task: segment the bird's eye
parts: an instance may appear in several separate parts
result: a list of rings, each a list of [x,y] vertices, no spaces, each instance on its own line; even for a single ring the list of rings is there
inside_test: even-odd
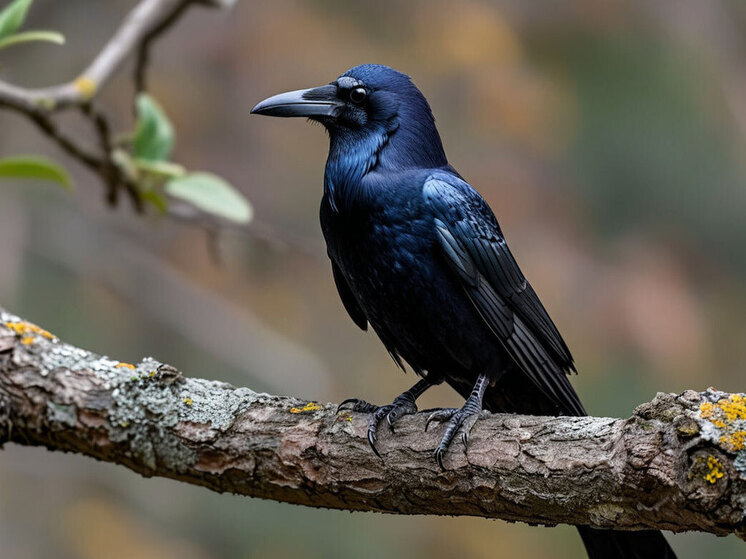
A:
[[[367,93],[366,89],[362,87],[358,87],[351,90],[349,94],[349,98],[352,103],[358,104],[362,103],[367,97]]]

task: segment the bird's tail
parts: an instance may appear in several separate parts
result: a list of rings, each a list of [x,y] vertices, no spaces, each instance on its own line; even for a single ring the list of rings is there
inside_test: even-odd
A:
[[[578,530],[586,549],[589,559],[676,559],[674,552],[660,531],[653,530],[633,531],[604,530],[594,529],[587,526],[578,526]]]

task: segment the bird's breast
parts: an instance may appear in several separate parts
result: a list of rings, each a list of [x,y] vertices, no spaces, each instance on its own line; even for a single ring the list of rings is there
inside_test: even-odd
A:
[[[417,369],[432,371],[439,367],[453,367],[471,362],[474,346],[482,342],[486,335],[472,306],[439,253],[432,218],[412,204],[405,203],[395,208],[384,206],[363,211],[337,212],[322,208],[322,225],[327,242],[329,255],[339,268],[371,325],[391,351],[395,351]]]

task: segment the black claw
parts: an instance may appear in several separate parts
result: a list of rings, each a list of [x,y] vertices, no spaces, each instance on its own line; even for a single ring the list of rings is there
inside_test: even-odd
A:
[[[428,429],[430,424],[434,421],[439,421],[439,417],[440,410],[438,410],[430,415],[426,421],[425,427],[425,431],[426,433]]]
[[[428,418],[426,422],[425,428],[425,432],[427,432],[429,425],[433,422],[443,422],[451,419],[458,411],[454,409],[439,409],[432,413]]]
[[[426,422],[424,431],[427,432],[430,424],[431,424],[431,418],[428,418],[428,420]]]
[[[355,407],[353,406],[359,402],[360,401],[356,398],[348,398],[343,401],[338,405],[337,409],[337,413],[338,413],[345,408],[343,407],[349,404],[353,404],[352,408],[351,409]]]
[[[344,409],[349,409],[349,411],[365,413],[371,413],[376,411],[379,407],[362,400],[355,398],[348,398],[339,404],[337,408],[337,413]],[[349,408],[345,408],[345,406],[351,405]]]
[[[368,425],[367,437],[370,447],[379,458],[383,458],[376,448],[377,432],[380,423],[385,418],[388,426],[391,433],[394,433],[394,423],[400,416],[418,412],[415,402],[416,395],[422,392],[421,387],[413,396],[410,392],[415,391],[419,385],[419,383],[409,391],[396,398],[393,403],[385,406],[376,406],[355,398],[349,398],[340,403],[337,409],[338,412],[343,409],[350,409],[350,411],[367,413],[371,414]]]
[[[451,409],[439,410],[430,415],[426,423],[426,429],[430,422],[435,421],[447,422],[441,439],[434,453],[434,456],[441,470],[445,471],[443,460],[444,456],[456,435],[459,434],[465,448],[467,448],[469,432],[473,426],[473,422],[469,422],[470,418],[478,413],[466,407],[459,410]]]
[[[367,436],[369,444],[371,448],[376,455],[377,456],[382,459],[381,455],[380,454],[375,445],[376,441],[375,430],[374,430],[370,428],[369,427]]]
[[[440,445],[435,449],[434,455],[435,459],[441,470],[441,471],[445,472],[446,470],[443,463],[443,456],[445,451],[444,447],[443,449]]]

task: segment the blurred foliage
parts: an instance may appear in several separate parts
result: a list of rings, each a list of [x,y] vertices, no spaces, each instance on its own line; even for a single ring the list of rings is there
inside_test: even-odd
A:
[[[195,169],[215,169],[255,205],[255,218],[247,231],[229,230],[216,242],[223,264],[216,267],[202,230],[168,220],[107,211],[99,201],[100,184],[68,160],[79,187],[76,195],[3,181],[0,194],[0,302],[72,342],[124,359],[151,354],[193,374],[326,402],[356,396],[383,403],[409,386],[373,335],[359,332],[344,313],[332,283],[317,220],[326,146],[322,130],[297,121],[248,118],[249,107],[271,94],[328,82],[349,67],[366,62],[386,63],[411,74],[432,104],[450,161],[489,199],[517,257],[572,348],[580,373],[573,381],[591,414],[621,416],[659,391],[716,388],[742,392],[746,357],[746,259],[743,252],[746,169],[746,7],[737,0],[654,2],[639,0],[544,2],[452,1],[362,2],[278,0],[274,2],[239,2],[229,14],[192,13],[159,43],[153,60],[152,91],[180,136],[172,158]],[[7,446],[0,455],[0,556],[91,558],[103,544],[131,557],[357,557],[574,558],[582,556],[580,540],[570,527],[536,528],[477,519],[388,517],[317,510],[214,494],[166,480],[144,480],[127,471],[81,458]],[[63,81],[78,74],[134,2],[127,0],[36,0],[34,18],[69,35],[66,50],[13,49],[3,59],[3,79],[35,87]],[[58,155],[23,120],[0,111],[0,156],[19,152]],[[743,556],[743,542],[693,533],[669,537],[681,559],[715,555],[725,559]],[[132,130],[131,76],[124,75],[102,93],[102,104],[118,130]],[[127,144],[122,149],[136,172],[161,185],[188,172],[165,159],[145,164]],[[459,404],[447,386],[423,397],[422,408]],[[85,131],[85,126],[66,116],[65,123]]]
[[[120,141],[103,159],[111,159],[126,180],[134,184],[142,200],[165,214],[169,208],[169,198],[185,202],[199,211],[226,221],[244,225],[252,219],[252,209],[245,197],[230,184],[214,174],[201,172],[188,175],[183,167],[169,162],[176,136],[173,126],[162,108],[148,93],[139,92],[135,99],[136,120],[134,132]],[[35,41],[46,41],[64,44],[64,36],[59,33],[46,31],[17,32],[25,21],[33,0],[14,0],[0,11],[0,49],[16,44]],[[0,159],[0,178],[18,178],[50,180],[67,187],[71,185],[67,172],[47,158],[30,156]],[[79,78],[76,82],[77,87],[91,87],[87,78]]]
[[[36,156],[14,156],[0,159],[0,178],[9,179],[23,179],[49,181],[56,183],[67,189],[72,189],[72,182],[66,170],[47,158]]]
[[[57,32],[49,31],[33,31],[19,32],[19,28],[23,25],[28,11],[33,1],[34,0],[14,0],[4,8],[0,10],[0,50],[13,45],[37,41],[44,41],[59,44],[64,44],[65,39],[63,35]]]

